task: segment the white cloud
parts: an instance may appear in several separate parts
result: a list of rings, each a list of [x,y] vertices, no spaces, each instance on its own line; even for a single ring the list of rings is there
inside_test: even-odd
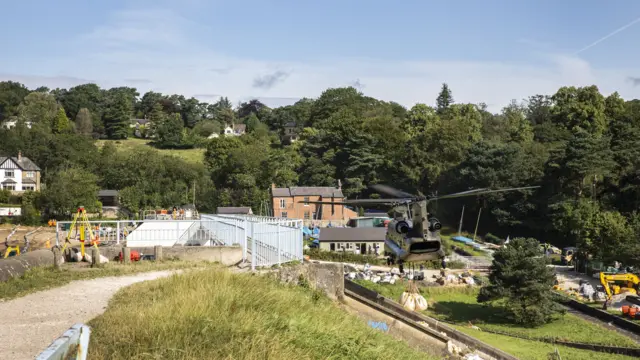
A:
[[[624,98],[640,97],[640,88],[627,80],[631,76],[640,76],[640,69],[593,68],[588,62],[575,55],[540,53],[532,53],[530,63],[511,63],[495,61],[393,61],[370,59],[326,58],[307,63],[295,62],[272,62],[260,60],[258,54],[253,58],[239,58],[228,56],[210,46],[216,42],[201,43],[195,40],[206,27],[166,9],[146,9],[141,10],[128,9],[114,14],[107,23],[96,26],[92,32],[80,36],[72,42],[80,53],[49,59],[50,78],[31,76],[30,81],[38,81],[50,87],[69,86],[69,79],[57,79],[54,75],[71,73],[78,78],[93,79],[103,87],[120,86],[134,82],[140,92],[151,90],[192,96],[206,94],[202,100],[209,101],[219,94],[226,96],[234,103],[254,97],[276,106],[291,103],[302,97],[318,97],[326,88],[353,85],[355,79],[366,86],[364,91],[366,95],[411,106],[417,102],[434,103],[442,83],[448,82],[456,102],[485,102],[491,111],[497,111],[512,99],[520,100],[535,94],[552,94],[561,86],[570,85],[581,86],[595,84],[606,94],[617,90]],[[255,79],[278,71],[287,73],[271,86],[254,87]]]

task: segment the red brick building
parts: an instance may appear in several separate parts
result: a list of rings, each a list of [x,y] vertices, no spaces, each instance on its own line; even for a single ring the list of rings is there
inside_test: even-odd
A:
[[[340,204],[345,198],[340,187],[336,188],[330,187],[300,187],[278,188],[272,183],[271,193],[273,212],[273,216],[304,220],[307,223],[316,223],[322,225],[329,222],[337,224],[343,224],[350,219],[357,216],[356,212]],[[305,204],[304,201],[324,201],[335,202],[337,205],[329,204]]]

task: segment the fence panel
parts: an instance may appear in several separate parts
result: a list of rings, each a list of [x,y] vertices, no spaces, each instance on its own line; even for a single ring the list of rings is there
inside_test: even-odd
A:
[[[246,215],[219,215],[201,214],[199,220],[152,220],[89,221],[89,226],[102,245],[125,244],[130,247],[175,246],[227,246],[240,245],[243,249],[243,260],[245,261],[251,256],[252,268],[259,266],[270,266],[303,259],[303,245],[302,220]],[[74,242],[80,239],[80,230],[78,226],[71,228],[72,221],[62,221],[57,223],[56,244],[62,246],[67,236]],[[90,240],[89,228],[85,228],[85,239]]]

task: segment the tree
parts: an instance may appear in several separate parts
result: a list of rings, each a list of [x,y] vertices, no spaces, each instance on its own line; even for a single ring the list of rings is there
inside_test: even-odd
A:
[[[521,325],[534,327],[550,322],[554,319],[555,315],[564,312],[561,308],[552,298],[551,290],[554,284],[555,276],[552,269],[546,266],[545,261],[540,252],[538,240],[530,238],[515,238],[506,246],[494,252],[494,259],[490,268],[489,285],[483,286],[478,294],[477,301],[481,303],[499,303],[506,311],[510,320]]]
[[[63,108],[59,108],[59,109],[51,125],[51,130],[52,128],[53,133],[58,134],[65,132],[69,132],[72,128],[72,126]]]
[[[24,85],[17,82],[9,81],[2,81],[0,84],[0,121],[3,121],[17,114],[18,107],[25,97],[29,94],[29,90]]]
[[[182,145],[184,125],[182,120],[179,114],[174,114],[166,118],[156,125],[155,131],[157,145],[164,148],[176,148]]]
[[[91,114],[88,109],[82,107],[78,113],[75,120],[76,128],[76,133],[86,136],[91,136],[93,132],[93,121],[91,117]]]
[[[436,107],[438,114],[444,114],[449,107],[449,106],[453,104],[454,100],[451,91],[446,83],[443,83],[441,90],[437,98],[436,103]]]
[[[50,127],[58,113],[59,107],[53,95],[47,93],[37,92],[32,92],[25,97],[18,107],[18,118],[22,120],[34,123],[43,123]]]
[[[97,176],[86,170],[76,167],[66,169],[62,170],[51,176],[43,193],[43,202],[49,214],[67,216],[75,212],[78,207],[84,206],[89,213],[99,211],[100,205],[97,197],[99,189],[97,184],[98,180]]]
[[[107,106],[103,118],[106,134],[109,139],[126,139],[128,135],[129,124],[131,117],[133,106],[131,102],[130,95],[123,91],[120,91],[109,97],[107,101]]]

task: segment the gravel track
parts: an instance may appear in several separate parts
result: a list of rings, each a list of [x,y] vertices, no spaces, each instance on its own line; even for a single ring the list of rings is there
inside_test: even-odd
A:
[[[88,280],[74,281],[64,286],[48,290],[41,291],[8,301],[0,301],[0,359],[10,359],[14,360],[33,359],[68,329],[76,323],[84,323],[103,313],[107,307],[108,302],[115,293],[122,288],[139,282],[166,277],[181,272],[181,270],[149,272],[126,276],[106,277]]]

